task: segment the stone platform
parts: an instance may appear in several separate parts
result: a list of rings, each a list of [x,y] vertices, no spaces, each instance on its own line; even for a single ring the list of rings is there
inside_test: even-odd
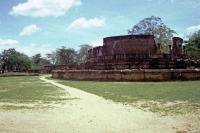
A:
[[[52,77],[55,78],[70,80],[80,80],[99,81],[162,81],[181,80],[193,80],[200,79],[200,69],[131,69],[129,70],[53,70],[52,73]]]

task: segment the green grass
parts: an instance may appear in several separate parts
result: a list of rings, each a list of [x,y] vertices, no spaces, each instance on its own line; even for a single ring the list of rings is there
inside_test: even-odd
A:
[[[54,103],[58,103],[66,100],[70,100],[67,98],[63,98],[61,97],[67,95],[67,93],[63,90],[59,88],[40,80],[38,76],[21,76],[19,77],[0,77],[0,102],[7,103],[27,104],[32,103],[39,103],[43,104]]]
[[[79,81],[57,80],[56,78],[56,82],[69,86],[74,87],[87,92],[92,93],[105,98],[105,99],[109,99],[118,102],[131,104],[140,108],[147,109],[153,112],[161,112],[165,111],[163,115],[169,112],[177,114],[184,114],[190,112],[190,113],[197,112],[200,108],[200,81],[187,81],[165,82],[105,82],[83,81]]]
[[[85,91],[91,93],[101,96],[107,99],[112,99],[113,101],[120,102],[132,102],[140,100],[163,100],[171,102],[176,101],[186,101],[193,102],[195,103],[200,101],[200,81],[196,81],[172,82],[109,82],[77,81],[55,80],[58,82],[62,84],[80,89]]]
[[[0,77],[6,77],[19,76],[39,76],[39,74],[35,73],[31,73],[31,74],[23,72],[5,72],[7,73],[0,74]]]
[[[149,110],[153,112],[157,112],[163,115],[174,114],[181,114],[192,113],[196,114],[200,113],[200,81],[186,81],[164,82],[112,82],[78,81],[70,81],[47,78],[68,86],[74,87],[87,92],[92,93],[110,100],[126,104],[129,104],[144,110]],[[67,94],[67,93],[61,89],[50,84],[40,80],[38,76],[27,76],[23,77],[22,76],[18,77],[0,77],[0,102],[9,103],[21,103],[23,106],[8,105],[0,106],[0,108],[8,109],[17,108],[21,109],[26,108],[33,108],[28,106],[24,107],[24,102],[25,104],[34,103],[40,103],[44,104],[53,103],[59,103],[66,100],[70,100],[67,98],[63,98],[61,97]]]

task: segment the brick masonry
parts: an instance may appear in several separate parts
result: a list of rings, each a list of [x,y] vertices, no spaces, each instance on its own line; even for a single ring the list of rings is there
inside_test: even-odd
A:
[[[110,81],[161,81],[180,80],[191,80],[200,79],[200,70],[198,69],[191,69],[193,70],[187,69],[189,70],[185,69],[186,70],[180,69],[173,70],[167,69],[157,70],[145,69],[139,70],[141,69],[136,69],[132,70],[55,70],[52,72],[52,76],[53,78],[57,78],[71,80],[83,80]]]

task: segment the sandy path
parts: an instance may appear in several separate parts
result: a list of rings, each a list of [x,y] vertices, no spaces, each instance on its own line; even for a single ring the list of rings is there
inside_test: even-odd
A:
[[[66,104],[57,104],[53,107],[55,108],[37,110],[7,111],[0,111],[0,132],[11,133],[42,133],[46,132],[53,133],[102,133],[162,133],[176,133],[177,129],[182,130],[186,130],[189,128],[188,121],[187,117],[160,117],[150,112],[145,112],[136,108],[132,107],[128,105],[118,104],[95,95],[88,93],[82,91],[77,89],[62,85],[51,80],[48,80],[43,77],[39,78],[44,81],[64,89],[69,93],[71,98],[78,98],[78,99],[66,101]]]

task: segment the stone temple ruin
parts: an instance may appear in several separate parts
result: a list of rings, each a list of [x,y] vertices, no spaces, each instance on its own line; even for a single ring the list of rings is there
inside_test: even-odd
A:
[[[119,70],[126,69],[139,69],[137,68],[144,69],[167,69],[171,68],[175,69],[179,68],[182,69],[190,66],[191,65],[191,61],[187,60],[188,59],[186,55],[185,46],[183,47],[184,51],[182,49],[183,39],[176,37],[173,38],[173,46],[171,50],[171,45],[169,45],[169,53],[161,53],[161,46],[159,43],[158,47],[155,43],[154,36],[152,35],[126,35],[128,36],[124,36],[108,37],[103,39],[103,46],[96,47],[92,49],[89,50],[89,61],[85,64],[84,68],[86,69],[99,70],[112,70],[121,69]]]
[[[183,46],[183,39],[176,37],[173,38],[173,46],[169,45],[169,49],[168,53],[162,53],[160,44],[156,45],[153,35],[126,35],[124,36],[118,36],[108,37],[103,39],[103,46],[96,47],[88,51],[88,61],[76,67],[76,70],[69,69],[67,70],[54,70],[52,76],[54,78],[61,78],[75,80],[100,80],[123,81],[154,81],[178,79],[195,79],[200,78],[200,71],[197,69],[190,69],[193,68],[198,68],[200,65],[200,61],[195,62],[189,59],[188,59],[186,51],[185,46]]]

